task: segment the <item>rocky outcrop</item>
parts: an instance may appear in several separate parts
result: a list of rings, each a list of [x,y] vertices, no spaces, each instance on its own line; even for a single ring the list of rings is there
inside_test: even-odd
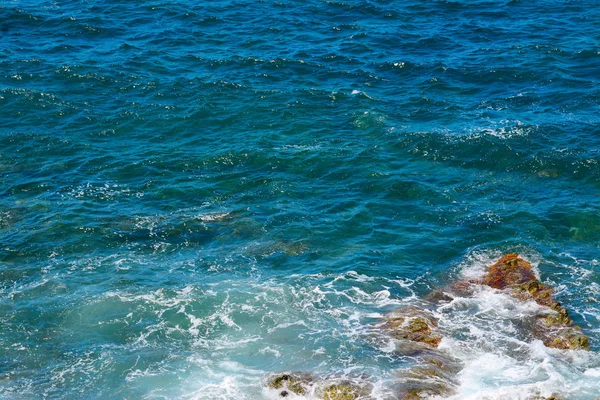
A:
[[[546,308],[547,313],[541,314],[533,327],[532,332],[533,336],[541,340],[548,347],[563,349],[578,349],[589,350],[589,339],[581,333],[580,327],[574,325],[566,308],[553,298],[553,290],[539,282],[533,273],[530,263],[521,258],[515,252],[504,256],[492,265],[483,279],[482,283],[496,289],[505,290],[520,300],[531,300]]]
[[[563,349],[576,349],[589,350],[589,340],[574,323],[567,310],[556,300],[552,289],[538,281],[529,262],[520,257],[515,252],[504,256],[491,266],[482,279],[458,281],[427,296],[427,300],[434,303],[451,301],[459,297],[470,297],[483,285],[502,291],[521,301],[533,301],[541,306],[539,314],[532,323],[528,321],[526,325],[531,337],[541,340],[548,347]],[[398,372],[398,383],[396,397],[403,400],[421,400],[427,398],[446,398],[456,394],[457,382],[456,378],[462,367],[460,362],[438,348],[442,340],[442,333],[438,326],[438,321],[432,313],[422,308],[412,306],[393,310],[384,315],[376,328],[397,341],[396,352],[408,356],[413,357],[419,361],[416,366]],[[313,397],[325,400],[369,400],[373,389],[368,379],[342,380],[338,377],[316,377],[310,374],[297,372],[290,372],[271,376],[267,381],[267,387],[277,391],[280,397],[287,397],[291,394]],[[559,396],[554,395],[550,397],[535,397],[541,400],[560,400]]]
[[[531,269],[531,264],[528,262],[520,258],[515,252],[504,256],[491,266],[489,270],[483,279],[483,283],[493,288],[500,289],[504,289],[508,287],[514,287],[525,283],[529,281],[535,281],[536,278]]]

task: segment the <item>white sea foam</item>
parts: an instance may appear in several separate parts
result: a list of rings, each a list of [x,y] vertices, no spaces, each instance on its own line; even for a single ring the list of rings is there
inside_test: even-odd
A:
[[[230,213],[226,212],[224,213],[223,213],[201,214],[197,216],[196,217],[196,218],[204,222],[220,222],[225,220],[229,218],[230,217]]]
[[[61,196],[64,197],[70,197],[78,199],[83,199],[90,198],[107,201],[112,201],[124,197],[133,197],[140,198],[144,196],[144,192],[134,190],[124,185],[109,182],[99,183],[92,183],[88,182],[88,183],[71,188],[72,189]]]

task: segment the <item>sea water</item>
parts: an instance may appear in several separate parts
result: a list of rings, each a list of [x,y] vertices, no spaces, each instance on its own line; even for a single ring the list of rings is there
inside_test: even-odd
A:
[[[534,303],[519,302],[496,290],[480,288],[474,295],[432,308],[445,335],[439,348],[461,361],[456,399],[518,399],[555,394],[573,400],[600,398],[600,8],[596,1],[422,1],[360,0],[60,1],[5,0],[0,3],[0,398],[13,399],[276,399],[264,383],[267,375],[288,370],[369,381],[375,399],[394,399],[398,374],[419,361],[396,352],[394,342],[373,328],[386,312],[409,305],[422,305],[428,292],[460,279],[478,277],[504,252],[517,252],[532,262],[541,281],[550,286],[592,343],[590,352],[550,349],[518,332],[518,320],[536,312]]]

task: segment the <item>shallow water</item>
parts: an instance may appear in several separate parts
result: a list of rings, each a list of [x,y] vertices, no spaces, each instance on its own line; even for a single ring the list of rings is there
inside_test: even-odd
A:
[[[433,309],[446,333],[441,348],[463,362],[456,399],[513,399],[556,393],[573,400],[600,398],[600,268],[598,263],[600,178],[599,129],[600,11],[595,2],[378,1],[204,2],[40,2],[0,1],[0,111],[0,397],[11,399],[47,398],[266,399],[275,396],[262,386],[268,373],[296,370],[327,376],[368,377],[376,399],[393,399],[398,373],[419,361],[402,355],[374,327],[385,312],[406,305],[419,305],[430,291],[466,276],[479,276],[501,253],[514,251],[533,262],[541,281],[555,288],[558,299],[591,339],[592,352],[552,350],[522,334],[519,323],[534,311],[531,304],[521,304],[491,290]]]

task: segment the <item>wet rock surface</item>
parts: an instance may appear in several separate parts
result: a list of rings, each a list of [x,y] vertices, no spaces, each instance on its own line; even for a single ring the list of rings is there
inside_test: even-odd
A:
[[[431,314],[424,310],[416,307],[407,307],[391,311],[385,315],[385,322],[382,328],[396,339],[405,340],[424,344],[431,347],[438,347],[442,337],[439,333],[436,319]]]
[[[373,388],[368,384],[359,385],[355,382],[345,381],[328,383],[320,390],[319,397],[325,400],[368,400],[373,398],[369,396]]]
[[[508,287],[512,287],[523,284],[530,281],[536,281],[536,278],[531,269],[531,264],[521,258],[515,252],[504,256],[494,264],[490,268],[483,280],[483,283],[493,288],[500,289],[504,289]]]
[[[462,368],[460,362],[437,348],[442,339],[436,318],[427,310],[416,307],[405,307],[387,313],[384,318],[385,322],[382,327],[395,339],[399,341],[396,349],[398,353],[419,359],[418,366],[398,372],[398,398],[405,400],[420,399],[434,397],[447,397],[456,393],[455,388],[457,384],[455,379],[456,375]]]
[[[407,400],[421,399],[435,397],[448,397],[456,394],[456,387],[458,383],[456,380],[456,376],[462,368],[462,364],[454,358],[437,350],[432,350],[421,355],[421,364],[415,367],[400,372],[398,377],[400,384],[398,392],[400,399]]]
[[[266,387],[277,391],[279,397],[289,397],[291,393],[301,396],[315,395],[317,398],[325,400],[369,400],[373,398],[370,395],[373,389],[371,384],[365,379],[356,381],[344,380],[333,377],[318,377],[308,373],[302,372],[287,372],[279,374],[271,375],[267,380]]]
[[[553,289],[539,282],[532,271],[531,264],[520,257],[515,252],[504,256],[491,266],[484,278],[482,283],[496,289],[507,290],[515,297],[521,300],[531,300],[548,309],[547,313],[539,316],[538,320],[534,326],[532,332],[533,336],[541,340],[548,347],[563,349],[578,349],[589,350],[589,339],[581,333],[581,329],[574,325],[566,308],[553,298]]]
[[[279,397],[289,397],[290,392],[300,396],[309,393],[314,382],[314,377],[310,374],[302,372],[290,372],[271,376],[267,379],[267,387],[274,389],[279,391]]]

